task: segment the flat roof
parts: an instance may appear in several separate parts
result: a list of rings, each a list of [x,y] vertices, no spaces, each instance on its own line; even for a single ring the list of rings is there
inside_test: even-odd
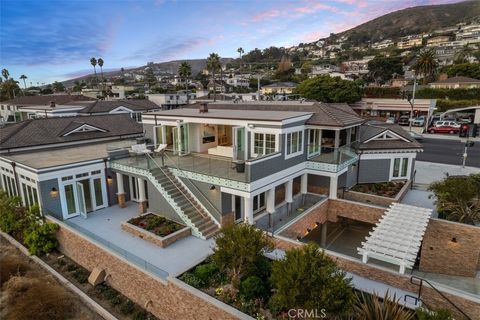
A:
[[[184,108],[182,109],[177,109],[152,112],[144,115],[144,117],[154,115],[158,115],[164,117],[182,117],[205,118],[229,119],[246,120],[275,121],[280,121],[313,114],[313,112],[283,111],[248,110],[224,109],[210,109],[205,113],[200,113],[197,108]]]
[[[32,150],[24,153],[9,155],[0,154],[1,157],[35,169],[41,169],[66,165],[101,159],[108,158],[107,145],[110,150],[117,148],[128,147],[136,143],[134,140],[121,140],[85,145],[78,145],[62,148],[45,150],[45,149],[36,151]]]

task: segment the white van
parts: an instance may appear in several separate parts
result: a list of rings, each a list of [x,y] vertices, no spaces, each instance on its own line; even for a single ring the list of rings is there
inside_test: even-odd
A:
[[[448,126],[446,127],[460,128],[461,125],[455,121],[449,120],[440,120],[436,122],[435,122],[434,126],[437,127],[443,127]]]

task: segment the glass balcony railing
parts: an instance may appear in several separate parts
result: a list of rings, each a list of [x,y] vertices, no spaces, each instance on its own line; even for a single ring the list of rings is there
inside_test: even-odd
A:
[[[329,164],[339,165],[349,161],[357,157],[355,150],[355,144],[348,145],[342,146],[338,148],[328,147],[322,147],[318,145],[308,145],[308,161],[319,162]]]

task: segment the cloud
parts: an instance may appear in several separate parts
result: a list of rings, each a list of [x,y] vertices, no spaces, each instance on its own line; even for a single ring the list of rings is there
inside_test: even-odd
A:
[[[176,37],[158,38],[155,42],[135,51],[132,55],[127,56],[123,60],[163,61],[165,61],[174,59],[175,60],[199,48],[207,45],[211,46],[224,38],[222,34],[216,37],[210,38],[200,36],[198,37],[189,36],[184,38],[182,37]]]
[[[14,2],[6,2],[6,6],[2,6],[0,37],[2,41],[1,49],[2,62],[7,65],[31,65],[51,64],[55,65],[73,63],[86,60],[93,56],[101,56],[110,45],[115,32],[115,24],[108,19],[92,19],[89,14],[76,7],[74,11],[68,2],[62,4],[62,10],[57,10],[32,2],[22,6]]]

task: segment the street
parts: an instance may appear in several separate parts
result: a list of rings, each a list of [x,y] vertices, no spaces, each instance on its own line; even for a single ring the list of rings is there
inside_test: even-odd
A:
[[[421,141],[424,148],[424,152],[418,153],[416,160],[421,161],[440,163],[458,165],[462,165],[464,148],[465,144],[462,142],[457,140],[435,139],[426,138]],[[466,166],[468,166],[480,168],[480,142],[476,141],[474,146],[468,148],[468,154],[466,162]]]

